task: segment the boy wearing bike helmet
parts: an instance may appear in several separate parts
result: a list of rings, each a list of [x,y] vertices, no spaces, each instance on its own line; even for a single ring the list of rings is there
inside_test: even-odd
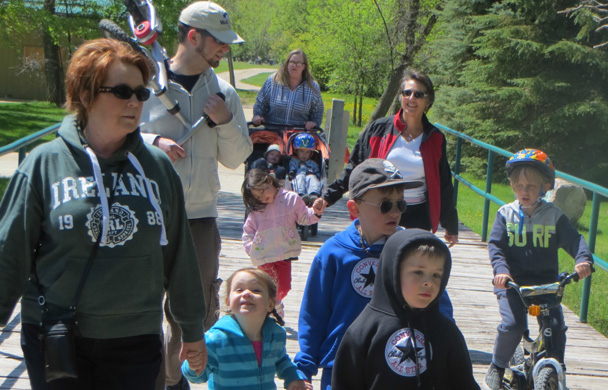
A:
[[[575,269],[581,279],[590,275],[593,259],[584,239],[559,208],[543,200],[545,193],[554,187],[555,177],[555,170],[551,161],[545,153],[536,149],[525,149],[518,152],[506,162],[507,175],[516,198],[514,202],[504,205],[498,210],[488,243],[488,247],[494,274],[494,285],[502,320],[495,341],[492,362],[484,379],[484,389],[495,390],[502,389],[502,382],[504,371],[520,342],[527,323],[526,309],[516,292],[505,288],[509,279],[520,285],[535,285],[552,283],[558,280],[558,249],[562,248],[575,259]],[[565,332],[567,330],[560,305],[549,312],[552,318],[551,325],[555,350],[559,361],[563,366],[566,339]],[[555,300],[556,296],[546,296],[547,301]]]
[[[293,185],[293,189],[303,200],[309,207],[319,197],[321,192],[320,173],[319,165],[315,161],[311,159],[316,151],[316,143],[314,137],[307,133],[302,133],[295,136],[292,144],[293,148],[293,155],[289,164],[289,176],[291,180],[294,180]]]

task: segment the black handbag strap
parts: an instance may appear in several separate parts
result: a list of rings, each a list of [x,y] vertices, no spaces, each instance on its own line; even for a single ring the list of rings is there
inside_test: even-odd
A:
[[[74,296],[68,310],[75,312],[77,304],[79,300],[87,278],[91,270],[93,261],[97,254],[101,241],[102,231],[100,230],[95,243],[92,249],[82,274]],[[42,310],[45,315],[48,311],[48,309],[41,284],[40,284],[36,269],[36,262],[35,258],[32,264],[32,268],[38,290],[40,295],[38,299],[39,305],[42,306]],[[108,203],[111,211],[116,188],[122,174],[125,163],[122,163],[119,168],[116,180],[112,189]]]

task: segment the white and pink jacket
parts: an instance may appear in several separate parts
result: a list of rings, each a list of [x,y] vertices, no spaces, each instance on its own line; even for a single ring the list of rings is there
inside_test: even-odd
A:
[[[298,257],[301,252],[301,241],[297,229],[296,223],[302,225],[310,225],[320,221],[313,209],[307,207],[302,199],[294,192],[279,189],[273,203],[267,205],[263,211],[256,211],[249,213],[244,225],[242,239],[245,249],[255,266]]]

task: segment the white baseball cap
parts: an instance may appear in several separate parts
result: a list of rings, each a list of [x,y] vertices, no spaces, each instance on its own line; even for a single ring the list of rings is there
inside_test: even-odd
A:
[[[181,13],[178,21],[190,27],[207,30],[214,38],[226,43],[232,44],[245,42],[241,37],[232,30],[231,24],[228,13],[219,5],[210,1],[200,1],[192,4],[185,8]]]

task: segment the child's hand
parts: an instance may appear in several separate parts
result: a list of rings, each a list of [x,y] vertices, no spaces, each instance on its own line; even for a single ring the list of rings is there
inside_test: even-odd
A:
[[[575,266],[575,270],[579,276],[580,279],[583,279],[591,275],[591,264],[588,262],[583,262],[585,263],[580,263],[576,265]]]
[[[294,380],[288,385],[287,390],[305,390],[309,389],[307,386],[305,381],[301,380]],[[309,382],[310,387],[311,386],[310,389],[312,389],[312,386]]]
[[[195,342],[182,342],[181,350],[179,356],[180,361],[187,360],[191,370],[195,371],[196,375],[200,375],[204,370],[207,363],[207,351],[205,341],[203,338],[202,340]]]
[[[499,274],[495,276],[493,283],[495,287],[502,289],[506,288],[506,284],[508,280],[512,280],[512,277],[508,274]]]
[[[315,214],[320,215],[322,215],[323,214],[326,207],[326,202],[322,199],[324,198],[317,198],[314,202],[312,207],[315,212]]]

